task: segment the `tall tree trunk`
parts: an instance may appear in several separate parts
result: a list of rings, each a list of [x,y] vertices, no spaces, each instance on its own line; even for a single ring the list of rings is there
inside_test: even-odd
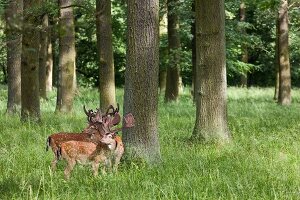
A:
[[[167,67],[163,64],[164,65],[160,65],[159,74],[159,93],[165,95],[166,87],[167,69]],[[168,33],[167,26],[167,14],[165,11],[164,13],[160,18],[159,26],[159,30],[160,38],[163,38]],[[160,55],[168,55],[168,47],[162,46],[160,46]],[[164,2],[160,7],[161,10],[165,9],[167,5],[167,2],[164,1]]]
[[[59,52],[57,50],[59,49],[56,47],[60,46],[58,44],[58,38],[59,38],[57,33],[58,32],[53,30],[52,33],[51,39],[52,45],[53,64],[52,73],[53,73],[52,78],[52,82],[53,86],[58,88],[59,71],[59,63],[58,65],[59,57]]]
[[[168,0],[168,37],[169,59],[169,65],[167,69],[167,80],[166,84],[165,101],[167,102],[172,101],[176,101],[178,100],[179,92],[179,88],[180,66],[180,47],[179,26],[179,21],[177,11],[178,0]]]
[[[46,82],[47,62],[47,58],[48,48],[47,50],[48,44],[48,14],[44,14],[42,17],[42,28],[40,32],[40,43],[39,62],[39,83],[40,97],[44,99],[47,99],[46,86]]]
[[[291,103],[291,75],[290,68],[289,55],[288,44],[289,46],[288,37],[289,30],[288,27],[288,1],[286,0],[282,0],[279,2],[281,2],[278,15],[279,25],[279,40],[278,44],[279,70],[279,93],[278,104],[283,105],[290,105]]]
[[[47,92],[52,91],[53,81],[53,56],[52,39],[52,33],[51,29],[48,29],[48,36],[47,53],[46,70],[46,90]]]
[[[60,112],[67,113],[71,112],[72,110],[76,82],[75,81],[75,59],[76,55],[75,46],[75,33],[74,24],[73,9],[71,5],[73,1],[69,0],[59,0],[60,11],[59,32],[59,70],[58,89],[57,100],[56,111]]]
[[[248,63],[248,55],[247,46],[244,44],[241,45],[242,51],[241,61],[245,63]],[[245,22],[246,16],[245,7],[245,3],[243,2],[241,2],[239,11],[240,15],[240,22]],[[247,72],[244,72],[241,76],[240,85],[243,87],[247,87],[248,78],[247,76]],[[246,34],[246,30],[242,29],[241,34]]]
[[[7,50],[7,63],[8,85],[8,94],[7,109],[7,113],[12,114],[17,113],[17,108],[21,103],[21,57],[22,43],[21,26],[23,6],[23,0],[11,0],[8,4],[5,11],[6,29],[6,36],[7,42],[6,40]]]
[[[114,62],[113,58],[112,35],[112,29],[111,24],[112,26],[111,11],[111,0],[96,0],[96,13],[97,11],[96,17],[97,39],[97,43],[99,56],[100,60],[99,59],[100,64],[99,68],[100,74],[99,78],[100,88],[100,106],[101,110],[106,110],[109,105],[113,105],[116,106],[115,89],[115,81]]]
[[[166,81],[167,73],[166,69],[162,69],[159,73],[159,88],[160,94],[163,94],[165,92],[166,88]]]
[[[24,0],[24,12],[23,27],[22,50],[21,73],[21,120],[25,121],[28,120],[40,121],[40,112],[39,89],[39,46],[40,34],[36,27],[37,27],[41,24],[40,20],[40,16],[35,12],[31,12],[40,6],[40,0]]]
[[[279,45],[278,46],[279,42],[279,21],[277,16],[276,21],[276,30],[275,47],[275,63],[274,61],[275,69],[275,88],[274,95],[273,99],[276,100],[278,100],[279,92],[279,57],[278,53],[279,53],[278,49]]]
[[[225,19],[224,0],[213,0],[209,1],[205,0],[196,0],[195,10],[196,8],[196,31],[197,39],[196,37],[197,51],[197,73],[196,80],[197,84],[196,99],[196,120],[193,135],[201,140],[207,141],[224,142],[228,141],[230,137],[227,122],[226,77],[225,36]]]
[[[127,40],[128,44],[127,49],[127,63],[125,75],[124,111],[124,113],[130,112],[134,115],[136,122],[135,126],[129,130],[124,130],[123,135],[128,152],[132,152],[134,156],[144,159],[150,163],[155,163],[160,161],[160,147],[158,137],[158,121],[157,117],[158,105],[158,84],[159,62],[159,17],[158,13],[159,9],[159,4],[158,0],[139,1],[140,0],[128,0],[128,25]]]
[[[192,53],[192,79],[191,94],[194,102],[196,101],[195,98],[196,84],[195,86],[196,72],[196,38],[196,31],[195,14],[195,0],[193,0],[192,5],[192,20],[191,29],[191,33],[193,37],[191,41]]]

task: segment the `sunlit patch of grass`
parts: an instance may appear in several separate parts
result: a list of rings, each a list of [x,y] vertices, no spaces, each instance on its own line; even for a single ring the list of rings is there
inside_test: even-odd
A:
[[[228,124],[233,141],[227,145],[219,146],[215,144],[205,145],[192,141],[192,135],[195,119],[195,107],[187,89],[176,103],[165,104],[162,94],[159,99],[159,135],[162,158],[162,164],[155,166],[148,166],[144,163],[122,162],[118,173],[110,173],[104,176],[93,177],[91,168],[87,166],[76,166],[69,182],[63,179],[64,162],[60,162],[56,172],[52,173],[49,167],[53,156],[52,152],[45,152],[45,144],[47,136],[54,132],[65,131],[80,132],[86,125],[86,117],[82,109],[83,105],[95,109],[99,104],[99,96],[96,89],[81,89],[75,98],[74,113],[67,115],[55,114],[55,90],[48,95],[48,100],[41,100],[42,123],[21,123],[18,116],[0,115],[0,199],[298,199],[300,192],[300,116],[299,93],[298,89],[293,90],[293,104],[288,107],[279,106],[273,101],[273,88],[228,88]],[[123,100],[123,90],[117,89],[117,98],[122,110]],[[4,113],[6,106],[5,98],[1,96],[0,113]]]

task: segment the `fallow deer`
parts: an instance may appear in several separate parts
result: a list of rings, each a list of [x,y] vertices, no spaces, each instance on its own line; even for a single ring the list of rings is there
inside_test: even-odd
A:
[[[98,174],[99,165],[102,164],[103,165],[102,172],[104,175],[106,172],[106,168],[110,169],[113,156],[116,154],[123,154],[123,151],[116,153],[119,149],[117,147],[117,143],[115,139],[115,133],[107,133],[99,140],[97,144],[88,142],[80,141],[69,141],[62,143],[59,152],[59,157],[67,161],[67,165],[64,171],[65,179],[69,179],[71,172],[76,164],[76,163],[83,164],[88,164],[92,165],[93,173],[96,177]]]
[[[94,142],[100,139],[107,133],[115,133],[123,128],[121,128],[115,130],[111,130],[112,126],[119,124],[120,120],[120,115],[118,114],[119,108],[118,104],[118,108],[114,109],[111,105],[107,110],[106,114],[102,115],[99,109],[95,112],[92,110],[86,111],[85,106],[84,109],[85,112],[88,117],[88,123],[89,123],[88,127],[84,129],[82,133],[58,133],[50,135],[47,140],[47,145],[46,149],[47,151],[50,145],[54,154],[54,159],[51,163],[51,167],[53,171],[56,169],[56,166],[59,159],[58,155],[58,151],[62,143],[69,141],[81,141],[89,143]],[[117,145],[117,150],[114,155],[114,169],[116,170],[122,156],[124,152],[124,146],[122,141],[120,137],[116,136],[115,140]],[[125,115],[123,122],[123,127],[128,128],[134,126],[134,119],[131,113]],[[109,108],[113,110],[112,112],[109,112]],[[93,146],[93,144],[90,145]]]
[[[84,111],[88,118],[88,127],[85,128],[82,132],[83,133],[68,133],[64,132],[56,133],[51,135],[47,137],[46,152],[50,146],[54,154],[54,158],[51,163],[51,167],[53,171],[55,171],[58,160],[58,150],[61,144],[64,142],[72,140],[75,141],[79,141],[92,142],[94,141],[90,139],[92,134],[96,135],[93,137],[100,137],[97,139],[101,139],[102,135],[105,134],[105,130],[104,130],[98,128],[104,128],[98,125],[102,123],[103,123],[104,120],[107,126],[111,126],[120,122],[120,117],[118,113],[119,109],[120,108],[114,109],[112,105],[108,108],[106,114],[102,116],[101,112],[98,108],[97,113],[92,110],[87,111],[84,105]],[[109,108],[110,109],[114,110],[111,112],[109,112]],[[107,119],[105,118],[109,118],[109,120]]]

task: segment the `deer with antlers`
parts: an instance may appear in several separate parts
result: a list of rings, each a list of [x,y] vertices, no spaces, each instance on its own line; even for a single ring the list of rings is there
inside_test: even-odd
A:
[[[97,109],[97,113],[92,110],[87,111],[84,106],[84,111],[87,116],[88,122],[88,127],[84,129],[82,133],[58,133],[50,135],[47,140],[47,148],[51,147],[54,154],[54,159],[51,163],[52,170],[56,170],[56,165],[59,159],[59,151],[64,143],[71,141],[70,144],[72,143],[74,150],[81,145],[81,151],[83,148],[86,153],[91,151],[95,151],[97,146],[103,137],[109,133],[115,135],[119,129],[112,130],[112,127],[119,124],[120,120],[119,109],[119,104],[118,108],[114,109],[114,107],[110,106],[105,114],[106,115],[102,115],[100,109]],[[113,152],[114,160],[114,169],[116,170],[122,156],[124,152],[124,146],[122,141],[119,136],[114,136],[114,140],[116,144],[116,148]],[[128,128],[134,126],[134,119],[131,113],[124,116],[123,127]],[[111,108],[113,112],[108,112]],[[67,149],[66,147],[63,149]]]

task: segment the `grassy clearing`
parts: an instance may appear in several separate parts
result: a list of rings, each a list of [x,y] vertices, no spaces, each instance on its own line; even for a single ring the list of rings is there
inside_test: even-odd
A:
[[[164,104],[162,96],[159,102],[159,135],[163,160],[161,165],[153,167],[135,163],[122,163],[118,174],[109,174],[105,176],[93,177],[90,167],[82,166],[77,166],[68,182],[64,181],[63,176],[64,163],[60,163],[55,174],[51,173],[49,166],[53,156],[51,152],[45,152],[45,140],[50,133],[61,131],[70,131],[79,132],[85,127],[86,119],[82,110],[82,104],[95,108],[98,104],[98,95],[96,90],[83,89],[76,98],[74,114],[66,116],[54,114],[55,96],[54,91],[49,97],[49,101],[42,101],[42,124],[22,124],[18,117],[0,116],[0,199],[299,199],[300,193],[300,99],[300,90],[293,90],[294,102],[291,107],[280,107],[273,102],[273,89],[249,88],[251,89],[229,88],[228,93],[228,123],[234,141],[227,146],[205,145],[195,142],[190,142],[195,116],[195,109],[187,91],[181,98],[179,103]],[[6,90],[0,90],[0,112],[4,113],[6,105]],[[122,91],[118,90],[118,100],[122,105]]]

